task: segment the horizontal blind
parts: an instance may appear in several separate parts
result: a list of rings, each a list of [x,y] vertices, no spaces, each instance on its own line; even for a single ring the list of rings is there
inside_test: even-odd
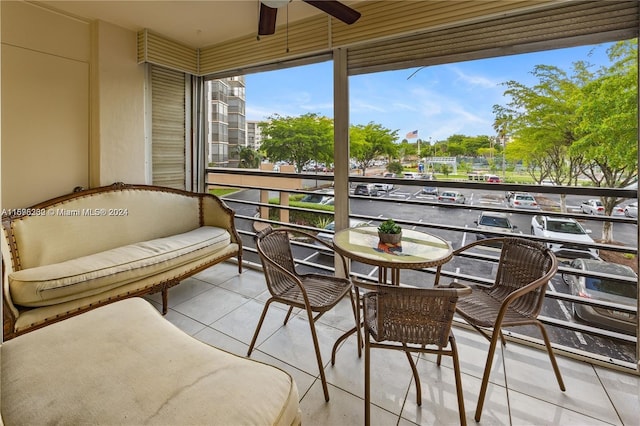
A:
[[[152,130],[152,174],[153,184],[179,189],[185,189],[186,162],[185,153],[186,138],[185,131],[186,126],[185,95],[185,73],[156,66],[151,66]]]
[[[137,54],[138,63],[149,63],[161,66],[170,69],[180,71],[194,75],[197,75],[198,71],[199,54],[198,49],[192,48],[166,38],[152,32],[147,29],[138,32],[138,56]]]
[[[470,24],[424,32],[409,36],[355,46],[348,49],[348,63],[349,75],[449,62],[529,52],[546,49],[567,47],[589,43],[597,43],[637,37],[638,33],[638,13],[639,3],[634,1],[622,1],[600,2],[562,2],[540,10],[529,10]]]

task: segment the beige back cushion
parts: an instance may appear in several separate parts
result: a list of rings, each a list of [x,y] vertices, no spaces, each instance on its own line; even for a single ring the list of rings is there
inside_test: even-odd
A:
[[[146,190],[126,189],[91,195],[59,203],[46,209],[46,215],[33,215],[14,221],[14,232],[20,255],[20,262],[22,269],[57,263],[134,243],[186,232],[199,227],[199,207],[198,198],[178,194]]]

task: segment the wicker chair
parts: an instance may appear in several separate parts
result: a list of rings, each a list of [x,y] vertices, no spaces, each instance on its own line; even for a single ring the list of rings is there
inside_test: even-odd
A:
[[[267,227],[256,234],[255,238],[257,250],[262,263],[268,289],[271,295],[263,310],[246,356],[250,356],[269,307],[274,301],[290,306],[284,321],[286,325],[294,307],[305,310],[308,317],[314,346],[324,392],[325,400],[329,402],[329,395],[315,326],[315,322],[326,312],[336,306],[341,299],[349,294],[356,324],[357,318],[355,297],[352,291],[352,285],[349,279],[320,274],[301,274],[297,273],[291,249],[289,234],[297,234],[330,248],[333,247],[309,233],[295,229],[282,227],[277,229]],[[348,271],[346,259],[336,252],[335,255],[342,259],[344,271]]]
[[[421,388],[419,376],[411,352],[438,354],[437,364],[439,367],[442,355],[452,356],[454,369],[460,420],[461,425],[466,425],[466,419],[457,348],[451,326],[458,297],[471,293],[471,288],[460,284],[453,284],[453,288],[424,288],[402,287],[379,284],[370,284],[354,280],[354,286],[368,290],[363,297],[365,357],[365,424],[370,425],[370,348],[396,349],[404,351],[411,366],[416,386],[417,404],[421,405]],[[396,342],[401,344],[385,343],[381,342]],[[372,343],[370,337],[374,339]]]
[[[476,422],[480,420],[493,359],[498,339],[506,344],[502,331],[503,327],[534,325],[538,327],[542,335],[553,369],[561,390],[566,389],[544,326],[537,318],[543,305],[547,284],[557,271],[558,265],[555,255],[540,243],[520,238],[505,237],[480,240],[454,251],[454,257],[478,245],[502,246],[495,281],[490,287],[476,287],[470,296],[460,299],[455,311],[468,323],[490,341],[475,417]],[[436,286],[439,282],[441,267],[437,267]],[[493,331],[490,336],[489,330]]]

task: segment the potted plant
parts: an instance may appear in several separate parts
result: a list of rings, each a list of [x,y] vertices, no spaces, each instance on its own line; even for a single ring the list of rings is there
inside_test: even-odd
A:
[[[401,240],[402,234],[402,229],[393,219],[389,219],[384,222],[380,224],[378,228],[378,232],[379,238],[381,243],[395,244],[399,244]]]

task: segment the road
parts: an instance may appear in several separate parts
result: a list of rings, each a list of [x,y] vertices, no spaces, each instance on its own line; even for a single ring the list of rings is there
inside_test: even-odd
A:
[[[456,209],[435,205],[400,204],[404,200],[436,201],[435,197],[422,195],[420,186],[410,184],[397,187],[388,193],[367,199],[351,199],[350,206],[352,214],[374,217],[394,217],[413,221],[461,227],[474,228],[479,211],[474,209]],[[628,362],[635,362],[635,345],[614,339],[603,338],[580,332],[547,326],[551,340],[561,345],[599,354],[610,358]],[[460,191],[466,196],[466,206],[507,207],[503,191],[484,191],[478,194],[464,189]],[[575,323],[571,303],[548,298],[543,308],[542,316]],[[492,276],[491,264],[485,262],[480,266],[476,261],[472,264],[463,260],[455,260],[446,265],[446,269],[476,276]],[[614,235],[620,243],[637,248],[637,236],[636,224],[614,223]],[[468,232],[462,232],[434,229],[427,230],[450,242],[453,247],[457,248],[475,240],[475,234]],[[401,283],[418,286],[429,286],[433,284],[433,274],[417,271],[402,271]],[[305,248],[296,248],[297,252],[296,257],[306,259],[328,266],[333,266],[333,259],[319,251]],[[531,212],[509,213],[512,223],[518,227],[517,231],[526,234],[530,234]],[[351,265],[353,272],[377,278],[377,268],[355,262]],[[549,284],[549,289],[561,293],[569,293],[568,287],[558,274]],[[252,216],[256,211],[255,207],[229,202],[238,214]],[[587,220],[582,225],[592,230],[592,234],[596,239],[601,234],[602,222]],[[567,196],[567,208],[578,214],[582,198]],[[258,191],[251,190],[232,195],[238,198],[258,200]],[[540,338],[538,330],[533,327],[523,327],[515,331]],[[246,221],[238,221],[238,227],[251,231],[251,224]],[[390,214],[391,205],[402,211],[401,215]],[[398,199],[398,204],[376,201],[380,199]],[[556,199],[551,201],[559,203],[559,195]],[[496,250],[490,248],[484,250]]]

